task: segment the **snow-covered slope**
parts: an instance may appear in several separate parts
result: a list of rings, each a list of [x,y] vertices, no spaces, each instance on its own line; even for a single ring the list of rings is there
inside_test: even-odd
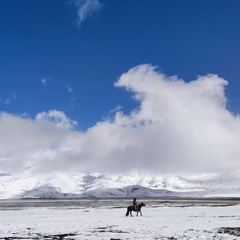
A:
[[[186,177],[174,176],[159,176],[157,177],[142,175],[135,173],[124,175],[110,175],[97,173],[85,174],[64,174],[60,173],[52,175],[40,175],[34,176],[29,173],[14,176],[5,174],[0,174],[0,199],[15,198],[72,198],[95,197],[154,197],[177,196],[200,197],[240,197],[240,173],[238,172],[228,174],[207,174],[199,176]]]

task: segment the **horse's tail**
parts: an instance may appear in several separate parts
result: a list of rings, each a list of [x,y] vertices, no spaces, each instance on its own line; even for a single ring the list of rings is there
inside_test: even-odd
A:
[[[130,212],[128,207],[127,209],[126,216],[129,216],[129,212]]]

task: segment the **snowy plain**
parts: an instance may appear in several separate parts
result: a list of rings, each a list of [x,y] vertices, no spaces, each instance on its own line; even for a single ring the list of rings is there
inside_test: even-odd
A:
[[[27,200],[21,205],[21,200],[9,202],[5,200],[0,202],[0,239],[55,239],[108,240],[147,239],[151,240],[164,239],[223,239],[236,239],[240,238],[238,228],[240,224],[240,206],[238,202],[212,201],[208,202],[200,201],[174,201],[143,199],[138,201],[144,201],[146,206],[142,208],[142,212],[143,216],[136,217],[136,213],[133,213],[133,217],[125,217],[126,207],[131,203],[131,199],[99,200],[101,199],[89,200],[36,200]],[[225,232],[230,229],[234,235]]]

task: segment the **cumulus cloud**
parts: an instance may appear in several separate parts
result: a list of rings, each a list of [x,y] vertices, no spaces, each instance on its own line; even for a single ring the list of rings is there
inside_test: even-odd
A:
[[[0,168],[5,171],[22,171],[28,166],[35,166],[35,171],[69,171],[88,172],[92,171],[121,173],[136,170],[154,173],[154,174],[170,172],[174,173],[185,172],[202,172],[231,171],[240,168],[240,150],[239,146],[240,134],[240,119],[238,115],[233,115],[226,107],[227,100],[224,91],[227,81],[214,74],[199,77],[191,82],[186,82],[175,76],[170,77],[158,72],[152,65],[140,65],[123,74],[115,84],[116,87],[122,87],[127,89],[140,104],[130,115],[123,114],[120,108],[117,108],[113,119],[100,121],[85,132],[77,131],[75,127],[77,123],[69,119],[64,113],[55,110],[38,114],[35,120],[5,113],[0,114]]]
[[[36,117],[36,120],[41,121],[51,122],[53,123],[55,127],[62,129],[67,130],[73,129],[78,125],[76,121],[70,120],[63,112],[55,110],[49,110],[51,111],[47,112],[38,113]]]
[[[77,7],[77,13],[79,21],[79,25],[80,24],[86,20],[87,18],[92,16],[96,13],[101,9],[101,5],[99,1],[100,0],[73,0],[74,5]]]

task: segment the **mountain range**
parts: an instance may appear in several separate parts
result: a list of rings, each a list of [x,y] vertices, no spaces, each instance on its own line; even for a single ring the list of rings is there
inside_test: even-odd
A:
[[[138,173],[115,175],[96,173],[84,173],[66,174],[62,173],[34,175],[30,173],[26,173],[17,175],[13,175],[0,173],[0,199],[40,198],[104,198],[139,197],[240,197],[240,172],[233,173],[218,173],[204,174],[193,176],[158,176],[142,175]]]

